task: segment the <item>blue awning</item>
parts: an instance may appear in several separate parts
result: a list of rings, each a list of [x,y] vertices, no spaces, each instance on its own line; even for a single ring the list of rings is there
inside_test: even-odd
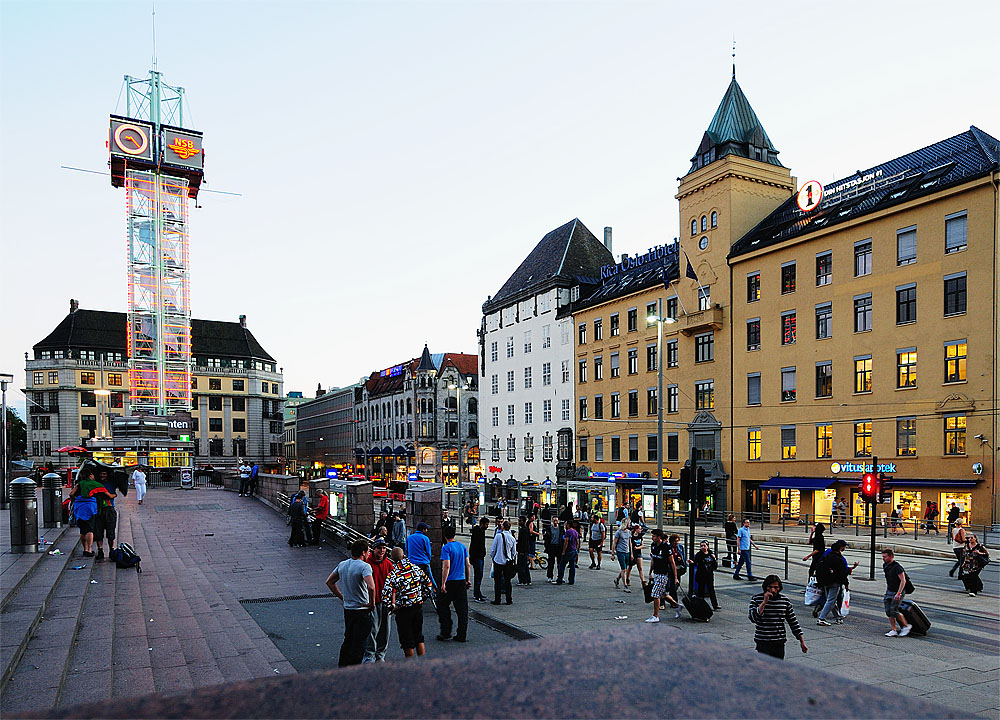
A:
[[[825,490],[838,481],[832,478],[816,477],[788,477],[778,476],[769,479],[760,485],[760,489],[787,489],[810,490]]]

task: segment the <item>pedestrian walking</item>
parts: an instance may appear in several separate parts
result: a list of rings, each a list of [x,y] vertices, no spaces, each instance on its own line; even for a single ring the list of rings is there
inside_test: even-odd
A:
[[[632,520],[630,527],[630,542],[631,552],[629,565],[626,571],[625,577],[626,587],[630,587],[630,575],[633,567],[636,568],[639,575],[640,583],[645,585],[645,580],[642,562],[643,538],[647,527],[638,521]]]
[[[517,560],[517,586],[527,586],[531,584],[531,580],[530,571],[528,565],[528,559],[530,551],[530,536],[528,530],[528,518],[524,515],[520,515],[518,519],[518,528],[516,540]]]
[[[818,521],[809,535],[809,543],[812,547],[812,551],[804,557],[802,561],[811,560],[807,577],[810,578],[814,577],[818,565],[822,557],[826,550],[825,533],[825,526]]]
[[[486,555],[486,547],[485,540],[489,520],[485,516],[480,518],[478,524],[472,526],[469,550],[469,556],[473,571],[474,582],[473,587],[473,599],[477,602],[486,602],[487,598],[482,593],[482,583],[484,571],[484,563]]]
[[[798,640],[803,654],[809,650],[789,599],[781,594],[783,586],[779,577],[773,574],[767,576],[762,583],[762,592],[753,596],[749,605],[748,618],[755,626],[754,640],[757,652],[784,660],[787,638],[785,627],[786,622],[794,637]]]
[[[370,554],[367,560],[372,569],[372,575],[374,583],[374,606],[371,612],[371,630],[366,641],[362,663],[367,664],[385,661],[385,657],[391,631],[391,626],[389,620],[389,606],[382,600],[385,581],[394,568],[394,564],[387,556],[387,544],[383,539],[378,538],[372,542]]]
[[[401,511],[397,511],[395,517],[391,531],[391,539],[393,546],[405,546],[407,538],[407,532],[405,524],[404,513]]]
[[[499,530],[494,536],[490,552],[494,582],[494,596],[493,605],[501,605],[501,595],[506,596],[506,605],[512,605],[511,579],[515,576],[513,570],[516,564],[516,540],[510,532],[510,521],[504,520]]]
[[[402,547],[395,547],[391,557],[394,567],[386,579],[381,596],[383,605],[387,606],[396,619],[397,632],[401,648],[406,658],[413,658],[415,654],[422,657],[425,653],[425,643],[422,630],[423,620],[423,603],[433,599],[433,587],[428,576],[406,558]]]
[[[326,584],[334,595],[342,601],[344,608],[344,637],[338,662],[339,667],[362,664],[365,645],[371,631],[371,613],[374,608],[375,590],[372,568],[367,561],[370,554],[367,541],[360,539],[353,542],[350,549],[351,557],[338,565],[326,580]]]
[[[730,514],[727,518],[724,524],[725,539],[726,538],[728,567],[735,567],[737,562],[738,550],[738,526],[736,522],[736,515]]]
[[[440,632],[437,637],[440,642],[452,639],[457,642],[467,642],[468,614],[468,598],[467,591],[471,586],[471,565],[466,547],[455,539],[455,528],[452,523],[443,529],[446,542],[441,548],[441,562],[442,566],[440,592],[438,602],[438,610],[440,626]],[[450,606],[454,606],[457,617],[457,629],[453,639]]]
[[[563,537],[563,527],[557,515],[550,516],[550,525],[547,529],[545,541],[547,560],[547,580],[550,584],[555,582],[554,578],[559,557],[562,551]]]
[[[312,524],[312,531],[311,544],[317,546],[321,544],[322,538],[322,524],[329,516],[329,497],[327,492],[322,489],[317,490],[318,496],[317,506]]]
[[[602,560],[603,546],[607,533],[606,526],[601,515],[594,513],[589,531],[589,553],[591,561],[590,569],[600,570]],[[595,552],[596,554],[596,563],[595,560]]]
[[[902,533],[901,514],[901,505],[896,505],[890,513],[890,533],[894,535]]]
[[[751,566],[751,548],[755,549],[759,549],[752,539],[752,535],[750,531],[750,520],[745,518],[742,525],[738,531],[737,535],[739,555],[739,560],[735,568],[733,578],[739,580],[743,579],[740,575],[740,570],[745,563],[747,570],[747,579],[754,582],[757,578],[753,576]]]
[[[652,540],[650,551],[650,571],[652,587],[651,594],[653,609],[653,615],[644,622],[649,623],[660,623],[659,614],[662,601],[666,600],[671,607],[679,608],[678,601],[669,593],[670,577],[676,568],[670,563],[670,549],[668,543],[664,541],[662,532],[659,528],[651,531]]]
[[[430,564],[432,548],[430,540],[426,533],[429,527],[425,522],[419,522],[416,527],[416,531],[407,537],[405,550],[407,556],[413,564],[422,569],[436,589],[436,585]]]
[[[955,572],[959,569],[962,564],[964,556],[967,538],[962,519],[958,517],[954,522],[954,531],[952,537],[952,546],[953,552],[956,557],[956,561],[949,572],[949,576],[954,577]]]
[[[886,588],[883,598],[886,615],[889,619],[891,628],[889,632],[885,633],[885,637],[904,637],[910,633],[911,626],[900,611],[900,606],[905,595],[908,579],[902,566],[894,557],[894,550],[886,548],[882,551],[883,565],[883,570],[886,582]],[[897,631],[897,619],[900,625]]]
[[[961,515],[961,510],[954,502],[950,504],[947,517],[948,527],[948,536],[952,538],[956,521],[960,519]]]
[[[569,565],[568,584],[572,586],[575,582],[576,568],[580,540],[579,529],[579,521],[574,520],[569,522],[569,527],[563,532],[563,542],[562,551],[559,560],[559,567],[557,580],[555,584],[560,585],[564,584],[564,575],[567,565]]]
[[[131,479],[136,491],[136,497],[139,505],[143,505],[143,500],[147,491],[147,478],[142,466],[138,465],[133,471],[131,475]]]
[[[846,501],[843,497],[839,497],[837,504],[837,509],[839,517],[839,520],[841,527],[846,526],[848,517],[848,507]]]
[[[924,513],[924,535],[928,534],[932,529],[937,534],[939,534],[939,530],[935,521],[938,514],[937,505],[931,501],[927,501],[927,506]]]
[[[714,585],[715,572],[718,567],[718,560],[712,551],[708,541],[701,541],[699,551],[692,560],[693,584],[693,594],[698,597],[704,598],[710,601],[714,610],[719,611],[721,607],[717,598]]]
[[[630,564],[632,551],[631,538],[631,534],[629,530],[629,521],[627,515],[619,524],[617,529],[613,538],[614,552],[620,567],[620,571],[616,577],[614,583],[616,588],[620,587],[622,582],[624,582],[624,592],[630,593],[627,574]]]
[[[980,577],[980,572],[990,561],[989,555],[985,547],[979,543],[976,535],[970,534],[968,539],[958,577],[962,580],[969,597],[974,597],[983,590],[983,583]]]
[[[849,586],[849,576],[858,565],[856,561],[853,566],[848,566],[847,560],[843,556],[843,551],[847,546],[846,541],[837,540],[822,556],[816,570],[817,584],[823,589],[825,601],[822,608],[818,614],[817,625],[828,626],[832,624],[827,618],[832,612],[834,624],[843,624],[843,619],[840,610],[844,590]]]

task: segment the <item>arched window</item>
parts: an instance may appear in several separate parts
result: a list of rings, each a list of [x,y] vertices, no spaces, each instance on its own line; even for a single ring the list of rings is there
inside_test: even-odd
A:
[[[448,397],[446,403],[448,410],[453,411],[457,409],[457,399],[453,397]]]
[[[716,229],[717,225],[717,220],[718,214],[716,211],[712,211],[711,216],[711,227]]]
[[[407,415],[412,414],[412,399],[407,397],[406,402],[406,411]]]
[[[477,414],[478,410],[478,403],[475,397],[468,400],[468,412],[471,416]]]
[[[701,218],[701,230],[703,231],[707,230],[707,217],[703,215]]]
[[[697,234],[697,220],[693,219],[692,218],[691,225],[691,235],[693,236]]]

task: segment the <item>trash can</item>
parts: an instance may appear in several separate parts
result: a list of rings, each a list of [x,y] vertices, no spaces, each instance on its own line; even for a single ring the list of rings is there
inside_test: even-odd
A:
[[[43,528],[61,528],[63,524],[62,519],[62,500],[62,479],[57,473],[47,473],[42,478]]]
[[[194,485],[194,473],[193,468],[182,468],[180,471],[180,480],[181,488],[187,490],[193,489]]]
[[[11,482],[9,487],[11,552],[16,553],[33,553],[38,551],[38,535],[36,485],[30,478],[22,477]]]

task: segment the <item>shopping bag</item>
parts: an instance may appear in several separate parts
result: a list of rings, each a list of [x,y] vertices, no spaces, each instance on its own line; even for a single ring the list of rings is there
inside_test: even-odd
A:
[[[850,590],[845,589],[843,593],[843,599],[842,604],[840,609],[840,613],[842,617],[847,617],[850,612]]]
[[[823,590],[818,584],[815,577],[811,577],[809,580],[805,590],[805,605],[809,606],[818,605],[822,600],[824,595]]]

